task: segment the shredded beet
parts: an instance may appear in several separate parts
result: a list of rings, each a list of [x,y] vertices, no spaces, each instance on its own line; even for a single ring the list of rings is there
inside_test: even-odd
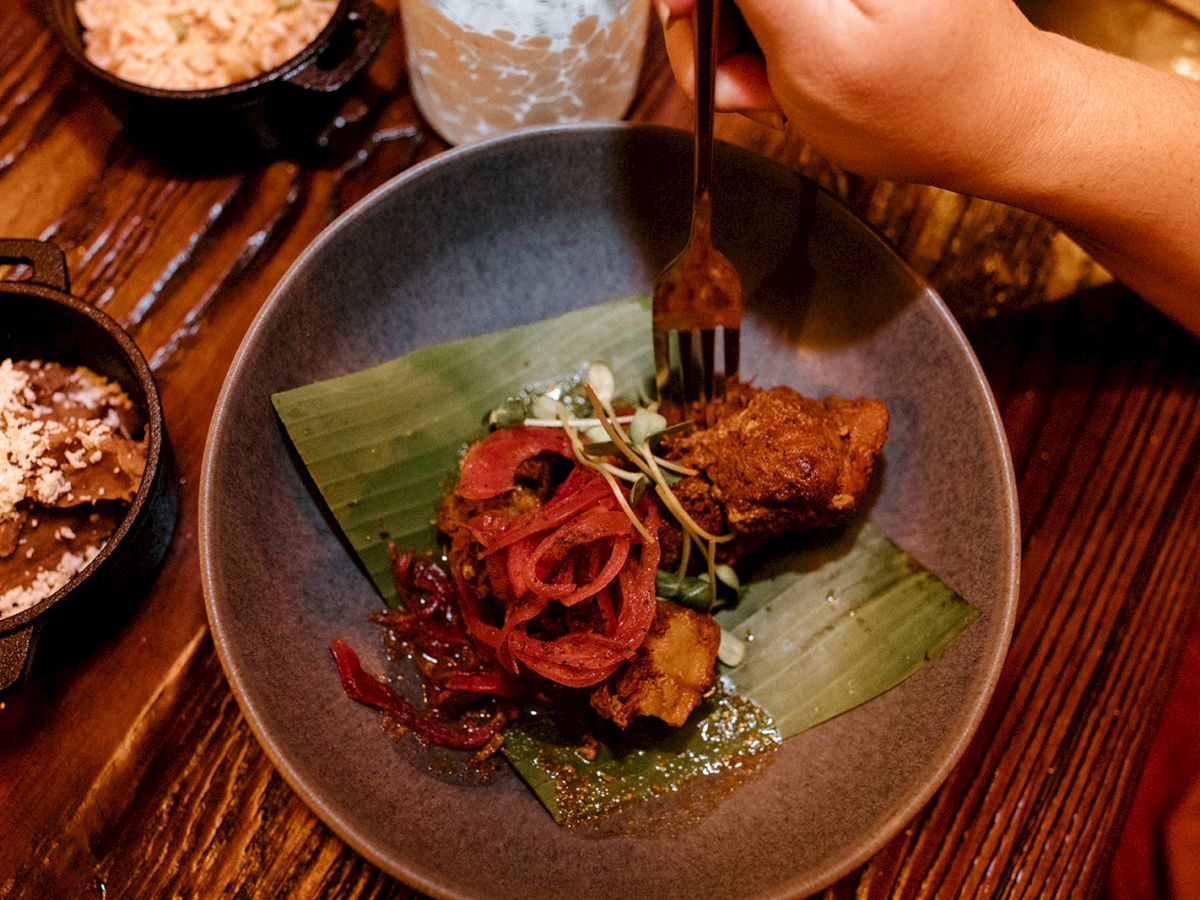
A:
[[[365,672],[354,650],[342,640],[333,640],[330,646],[346,693],[354,700],[377,708],[389,714],[400,723],[430,742],[456,749],[477,749],[489,743],[505,724],[498,718],[479,726],[444,721],[432,710],[417,710],[401,695]]]
[[[522,427],[501,429],[491,433],[487,438],[473,445],[468,451],[462,463],[459,484],[456,489],[460,496],[473,500],[485,499],[497,496],[513,488],[515,474],[519,464],[541,452],[553,452],[568,458],[572,456],[571,442],[560,429]]]
[[[364,671],[352,649],[340,640],[330,644],[347,695],[382,710],[426,741],[487,754],[497,749],[504,724],[516,715],[517,704],[532,692],[557,685],[573,688],[591,687],[609,676],[641,646],[655,616],[654,578],[660,554],[657,536],[661,523],[656,504],[647,496],[634,509],[650,540],[630,520],[602,475],[578,464],[539,507],[515,519],[486,506],[457,529],[450,550],[451,574],[430,558],[392,551],[392,572],[402,607],[378,612],[373,617],[411,657],[423,683],[427,708],[419,710],[398,693]],[[465,501],[491,500],[514,488],[518,466],[543,452],[571,457],[570,440],[557,429],[511,428],[496,431],[467,451],[455,493]]]
[[[659,559],[658,540],[646,541],[620,506],[608,483],[596,471],[577,466],[545,505],[515,522],[485,513],[468,520],[451,549],[451,559],[484,558],[489,577],[485,591],[456,576],[459,603],[467,629],[477,640],[494,650],[501,665],[517,675],[523,667],[557,683],[571,687],[589,687],[609,676],[641,646],[655,614],[654,575]],[[503,467],[494,481],[512,484],[515,470],[530,448],[543,446],[527,433],[538,429],[519,428],[498,431],[476,445],[468,456]],[[660,523],[656,505],[648,497],[636,508],[639,519],[651,535],[657,535]],[[563,619],[563,609],[584,606],[570,621]]]
[[[524,685],[499,668],[492,653],[482,653],[463,625],[453,581],[433,559],[393,551],[391,558],[393,577],[403,608],[378,611],[371,619],[384,627],[411,657],[423,683],[427,707],[420,710],[392,688],[366,673],[353,649],[341,639],[330,645],[346,694],[353,699],[381,710],[427,742],[457,749],[481,749],[492,743],[517,712],[516,702],[524,697]]]

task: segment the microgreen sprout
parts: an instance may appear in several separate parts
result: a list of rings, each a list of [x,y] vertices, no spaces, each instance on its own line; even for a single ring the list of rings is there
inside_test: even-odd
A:
[[[727,564],[720,564],[716,566],[715,573],[718,580],[736,592],[740,590],[741,586],[739,577],[733,567]]]
[[[684,536],[682,570],[686,570],[688,546],[694,541],[704,557],[709,578],[709,588],[712,604],[716,604],[716,544],[732,539],[732,535],[713,535],[697,524],[675,496],[663,471],[664,467],[682,474],[698,474],[696,470],[659,460],[651,451],[648,439],[634,446],[619,424],[607,415],[600,400],[590,386],[585,385],[585,389],[600,422],[618,453],[623,456],[639,471],[654,483],[656,494],[681,527]],[[582,444],[577,444],[577,454],[582,448]]]
[[[602,361],[594,361],[588,367],[586,375],[586,382],[591,388],[599,399],[602,405],[606,410],[610,409],[615,394],[615,377],[609,365]]]
[[[489,413],[486,424],[491,427],[506,427],[519,425],[523,423],[526,417],[525,405],[521,400],[513,398],[506,401]]]
[[[569,412],[566,406],[559,400],[548,395],[542,395],[535,398],[531,404],[532,417],[537,418],[557,421],[564,417],[569,418]]]
[[[595,446],[606,443],[607,435],[602,425],[597,420],[597,423],[589,427],[583,432],[583,436],[590,444],[590,446]],[[595,455],[603,455],[594,452],[590,449],[588,450]]]
[[[732,668],[736,668],[744,661],[746,650],[745,643],[731,632],[722,628],[720,642],[718,650],[718,659],[725,665]]]
[[[647,443],[651,437],[664,431],[668,424],[666,419],[660,414],[640,407],[635,413],[628,432],[630,442],[635,445]]]

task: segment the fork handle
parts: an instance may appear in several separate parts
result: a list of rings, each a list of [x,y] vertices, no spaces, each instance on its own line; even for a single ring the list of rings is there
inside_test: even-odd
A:
[[[696,103],[694,137],[694,183],[692,219],[692,232],[702,229],[707,232],[711,225],[711,190],[713,159],[713,137],[715,113],[715,75],[717,43],[715,37],[718,20],[717,6],[720,0],[698,0],[694,10],[694,46],[696,65],[695,95]]]

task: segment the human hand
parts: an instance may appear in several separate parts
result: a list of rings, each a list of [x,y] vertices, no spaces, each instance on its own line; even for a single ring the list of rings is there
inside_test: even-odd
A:
[[[1040,42],[1042,35],[1009,0],[742,0],[735,7],[722,3],[716,95],[718,109],[745,111],[761,121],[785,116],[820,153],[863,175],[937,183],[950,188],[970,183],[980,166],[996,172],[1014,161],[1029,158],[1024,143],[1044,133],[1035,127],[1047,108],[1046,92],[1055,88]],[[690,19],[696,0],[656,0],[672,66],[681,87],[690,95],[694,76]]]

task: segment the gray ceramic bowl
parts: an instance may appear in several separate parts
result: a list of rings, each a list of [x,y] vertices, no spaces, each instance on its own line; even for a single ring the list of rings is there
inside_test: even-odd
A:
[[[124,517],[95,558],[59,590],[27,610],[0,619],[0,691],[18,685],[30,670],[36,641],[46,625],[53,626],[53,637],[69,644],[92,638],[122,621],[138,598],[142,583],[153,573],[167,551],[176,520],[178,483],[167,439],[158,391],[148,364],[130,337],[105,313],[70,295],[65,259],[57,246],[38,240],[0,239],[0,263],[28,264],[31,271],[28,280],[0,282],[0,358],[49,360],[72,365],[83,365],[119,383],[143,414],[147,439],[147,459],[142,481]]]
[[[442,155],[381,187],[331,226],[286,274],[250,330],[233,364],[214,421],[203,470],[200,537],[204,584],[216,646],[251,727],[288,781],[338,834],[379,866],[434,895],[492,897],[788,897],[818,889],[864,861],[918,812],[958,759],[982,714],[1008,643],[1017,587],[1018,539],[1012,470],[996,409],[972,352],[942,302],[877,236],[836,201],[790,171],[747,152],[721,146],[716,160],[715,239],[742,273],[748,299],[743,372],[817,393],[870,394],[889,403],[893,424],[872,519],[984,612],[935,663],[884,696],[786,742],[771,766],[686,826],[608,835],[560,829],[515,777],[505,773],[480,788],[431,772],[422,754],[384,734],[376,714],[344,697],[327,650],[330,638],[345,637],[358,648],[379,647],[379,635],[365,615],[381,602],[329,523],[293,458],[269,403],[271,393],[381,362],[421,345],[539,319],[586,304],[648,291],[657,270],[682,247],[688,226],[691,144],[686,133],[656,128],[595,125],[531,131]],[[381,650],[366,664],[382,668]]]

